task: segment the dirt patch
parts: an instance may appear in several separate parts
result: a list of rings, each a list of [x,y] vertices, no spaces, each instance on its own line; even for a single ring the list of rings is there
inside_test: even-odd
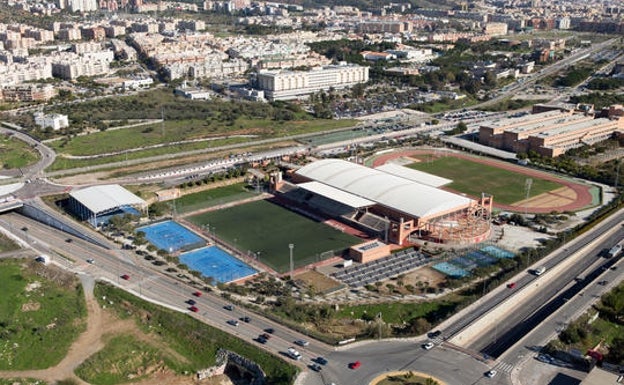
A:
[[[31,302],[24,303],[21,308],[21,311],[24,312],[36,311],[40,309],[41,305],[39,302],[35,302],[29,301]]]
[[[546,208],[563,206],[574,203],[578,198],[576,191],[566,186],[558,189],[543,193],[534,197],[516,202],[512,204],[514,206],[532,208]]]
[[[325,293],[337,289],[343,285],[340,283],[333,279],[332,279],[325,275],[315,271],[310,270],[294,276],[295,281],[313,289],[317,293]]]

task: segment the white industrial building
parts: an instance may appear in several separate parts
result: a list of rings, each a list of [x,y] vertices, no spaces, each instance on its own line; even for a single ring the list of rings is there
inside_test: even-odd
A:
[[[308,97],[311,94],[323,90],[327,91],[331,88],[340,89],[367,82],[369,78],[369,67],[357,65],[344,64],[334,65],[316,68],[310,71],[268,71],[258,73],[257,80],[257,88],[263,90],[268,100],[289,100]]]
[[[148,206],[145,201],[119,185],[98,185],[71,192],[68,204],[68,209],[74,214],[82,220],[85,220],[93,226],[97,227],[107,223],[110,217],[116,215],[122,215],[126,213],[134,214],[145,212]]]

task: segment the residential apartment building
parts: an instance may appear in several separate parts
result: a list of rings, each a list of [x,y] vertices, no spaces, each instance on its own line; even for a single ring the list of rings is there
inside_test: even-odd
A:
[[[261,72],[257,74],[257,88],[263,90],[267,99],[272,100],[289,100],[293,99],[304,98],[315,92],[332,88],[336,89],[340,89],[367,82],[369,78],[369,67],[355,65],[341,64],[316,68],[310,71],[295,71]]]
[[[57,95],[57,89],[49,84],[44,85],[28,84],[23,85],[6,86],[0,89],[0,93],[1,99],[8,101],[15,102],[48,101]]]

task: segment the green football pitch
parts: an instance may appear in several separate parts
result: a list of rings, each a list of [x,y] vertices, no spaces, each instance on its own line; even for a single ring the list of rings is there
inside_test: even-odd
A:
[[[361,239],[339,231],[327,225],[315,221],[267,201],[262,200],[197,215],[186,218],[191,222],[210,231],[218,238],[222,239],[242,252],[252,256],[258,256],[259,261],[279,272],[287,272],[290,267],[290,253],[289,244],[293,244],[293,260],[295,268],[310,264],[340,253],[350,246],[363,242]]]
[[[480,197],[483,192],[494,196],[494,201],[503,204],[512,204],[527,198],[526,181],[529,177],[526,175],[460,158],[450,156],[428,161],[424,156],[422,162],[412,163],[408,167],[442,177],[453,180],[447,187],[459,192],[464,193],[476,198]],[[529,197],[534,197],[543,193],[557,189],[564,186],[554,182],[536,178],[532,178]]]

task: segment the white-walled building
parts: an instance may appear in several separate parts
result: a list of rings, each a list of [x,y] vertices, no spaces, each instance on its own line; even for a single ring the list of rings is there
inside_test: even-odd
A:
[[[54,114],[46,115],[42,113],[35,113],[34,116],[35,123],[43,129],[50,127],[54,130],[59,130],[69,126],[68,117],[67,115],[58,114]]]
[[[257,80],[257,88],[265,91],[266,98],[269,100],[289,100],[293,99],[304,98],[313,93],[323,90],[329,90],[330,88],[341,89],[352,86],[356,84],[368,82],[369,76],[369,67],[355,65],[341,64],[316,68],[310,71],[292,71],[262,72],[258,73]]]

